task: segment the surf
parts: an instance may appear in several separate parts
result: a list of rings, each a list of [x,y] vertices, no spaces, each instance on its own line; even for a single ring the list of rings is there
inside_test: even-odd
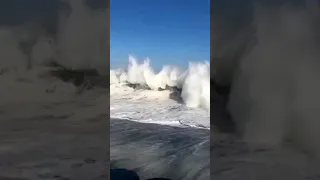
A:
[[[128,86],[135,88],[143,89],[147,91],[156,91],[155,94],[161,95],[163,91],[168,91],[177,93],[180,99],[187,107],[194,108],[201,108],[210,111],[210,63],[205,61],[203,62],[190,62],[187,70],[183,71],[181,68],[168,65],[164,65],[161,71],[157,72],[152,68],[150,59],[146,58],[143,62],[139,63],[137,59],[132,56],[129,56],[129,63],[127,69],[110,69],[110,86],[117,86],[121,85]]]

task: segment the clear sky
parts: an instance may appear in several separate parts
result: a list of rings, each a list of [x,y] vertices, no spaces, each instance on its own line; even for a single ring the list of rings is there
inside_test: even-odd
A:
[[[160,69],[162,65],[178,65],[182,67],[187,67],[189,61],[198,61],[209,60],[210,54],[210,0],[111,0],[110,13],[110,20],[111,68],[126,67],[128,62],[128,55],[130,54],[142,60],[146,57],[151,58],[152,68]]]

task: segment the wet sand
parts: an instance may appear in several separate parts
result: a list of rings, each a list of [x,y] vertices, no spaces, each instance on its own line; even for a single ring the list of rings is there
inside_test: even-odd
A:
[[[110,119],[110,143],[111,147],[110,158],[110,164],[112,168],[124,168],[136,171],[142,180],[143,179],[161,177],[170,178],[176,180],[208,180],[210,175],[210,131],[205,129],[183,128],[154,124],[147,124],[134,122],[126,120],[114,119]]]

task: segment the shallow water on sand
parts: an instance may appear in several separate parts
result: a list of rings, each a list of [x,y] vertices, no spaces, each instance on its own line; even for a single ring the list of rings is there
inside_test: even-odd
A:
[[[210,131],[205,129],[183,128],[154,124],[147,124],[117,119],[111,119],[110,124],[110,152],[111,168],[124,168],[134,170],[138,173],[141,179],[160,177],[164,177],[178,180],[182,179],[186,180],[190,179],[195,180],[206,180],[210,179]]]

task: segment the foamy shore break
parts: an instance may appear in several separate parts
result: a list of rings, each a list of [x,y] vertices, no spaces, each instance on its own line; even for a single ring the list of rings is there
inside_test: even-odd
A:
[[[129,64],[127,70],[120,69],[114,70],[110,70],[110,84],[126,84],[134,88],[144,88],[157,91],[166,90],[170,90],[175,91],[181,94],[181,98],[186,105],[186,106],[196,108],[203,108],[210,111],[210,66],[209,62],[203,62],[189,63],[188,70],[184,71],[177,67],[167,66],[163,66],[162,70],[157,74],[150,65],[150,59],[147,58],[144,62],[139,64],[137,60],[133,57],[129,55]]]

